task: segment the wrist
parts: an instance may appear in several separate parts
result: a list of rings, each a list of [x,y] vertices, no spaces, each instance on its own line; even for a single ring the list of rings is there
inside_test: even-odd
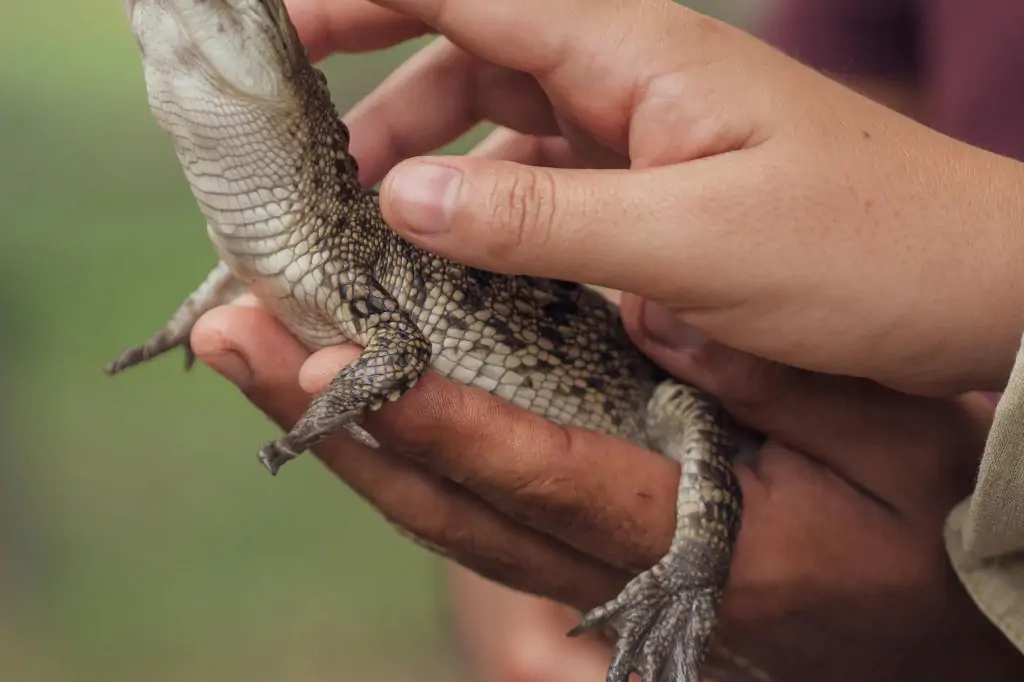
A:
[[[975,301],[964,301],[965,313],[963,318],[953,317],[960,326],[961,354],[967,361],[961,389],[999,391],[1004,387],[1011,371],[1024,331],[1024,190],[1024,163],[956,142],[964,159],[958,173],[960,186],[964,188],[960,201],[965,213],[957,217],[962,233],[965,269],[949,283],[971,293]]]
[[[1024,163],[965,144],[915,124],[920,134],[929,138],[914,140],[912,133],[901,137],[902,148],[917,152],[907,156],[906,176],[913,179],[906,194],[894,197],[898,218],[890,235],[892,255],[904,263],[908,275],[901,284],[911,290],[892,295],[917,308],[914,312],[904,310],[905,320],[893,319],[893,325],[906,324],[917,340],[906,344],[902,353],[896,351],[896,365],[889,368],[897,381],[879,380],[893,387],[915,393],[949,395],[973,390],[998,391],[1005,386],[1024,332],[1024,191]],[[914,230],[928,230],[923,239],[911,237]],[[907,238],[898,233],[907,230]]]

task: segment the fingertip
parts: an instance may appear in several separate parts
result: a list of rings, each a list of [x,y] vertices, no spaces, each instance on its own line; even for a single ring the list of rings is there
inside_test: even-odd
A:
[[[285,330],[269,312],[257,305],[233,304],[214,308],[202,316],[195,324],[189,341],[198,359],[243,389],[252,384],[276,385],[284,381],[293,383],[303,362],[308,354],[298,341]],[[244,370],[239,367],[239,363],[244,365]]]
[[[429,32],[429,28],[422,22],[365,0],[287,0],[289,14],[304,45],[309,52],[311,61],[316,62],[332,53],[353,53],[384,49]]]
[[[194,326],[190,338],[191,347],[197,358],[208,367],[241,389],[247,389],[252,380],[252,371],[248,363],[240,353],[232,332],[237,327],[238,308],[230,305],[216,308],[203,315]]]
[[[463,171],[457,164],[448,159],[415,158],[402,161],[389,171],[381,185],[380,198],[382,212],[392,227],[414,237],[435,237],[451,231],[454,210],[462,183]]]
[[[239,322],[240,310],[245,304],[238,306],[231,304],[214,308],[200,317],[191,331],[190,342],[193,350],[199,359],[205,361],[208,357],[227,352],[237,352],[237,346],[235,340],[235,330]]]
[[[324,349],[316,352],[307,359],[303,364],[299,374],[299,384],[304,391],[311,394],[317,394],[323,391],[334,377],[345,367],[355,360],[362,351],[357,345],[342,345]]]

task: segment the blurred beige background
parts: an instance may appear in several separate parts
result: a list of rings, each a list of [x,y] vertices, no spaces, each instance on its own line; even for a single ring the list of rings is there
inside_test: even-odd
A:
[[[256,450],[277,431],[205,367],[184,375],[180,352],[111,380],[100,370],[123,346],[144,340],[200,280],[212,263],[213,252],[169,144],[148,114],[137,51],[118,0],[0,0],[0,450],[0,679],[22,682],[199,682],[209,680],[274,681],[452,679],[458,674],[444,623],[444,599],[437,560],[394,533],[373,511],[308,458],[274,481],[255,461]],[[325,65],[338,106],[346,111],[419,44],[383,53],[329,59]],[[758,0],[705,1],[688,4],[739,23],[747,20]],[[465,149],[479,132],[448,151]]]

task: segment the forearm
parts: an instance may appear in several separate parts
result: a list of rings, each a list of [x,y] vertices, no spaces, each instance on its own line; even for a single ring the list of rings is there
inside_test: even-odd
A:
[[[905,270],[897,285],[906,291],[890,293],[893,297],[911,296],[907,304],[917,308],[917,314],[891,320],[892,327],[923,325],[913,332],[934,340],[936,350],[959,378],[950,385],[927,389],[928,378],[907,376],[909,390],[946,394],[958,390],[1002,390],[1009,375],[1024,327],[1024,202],[1024,163],[974,147],[914,125],[889,139],[886,155],[899,163],[892,168],[900,176],[878,198],[888,205],[890,237],[875,246],[889,251],[890,263]],[[920,364],[922,373],[935,372],[934,362],[922,362],[921,353],[929,353],[926,344],[905,359],[908,367]],[[863,206],[865,224],[876,218],[869,199]],[[910,236],[923,230],[932,235],[932,243]],[[888,185],[883,173],[880,189]],[[866,269],[863,276],[872,277],[871,269]]]

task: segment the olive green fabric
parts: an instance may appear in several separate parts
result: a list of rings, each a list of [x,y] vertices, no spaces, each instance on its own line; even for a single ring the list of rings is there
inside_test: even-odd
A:
[[[1020,649],[1024,652],[1024,344],[1018,353],[1010,379],[996,409],[995,420],[989,435],[973,495],[953,509],[946,522],[946,545],[953,566],[965,587],[981,610]]]

